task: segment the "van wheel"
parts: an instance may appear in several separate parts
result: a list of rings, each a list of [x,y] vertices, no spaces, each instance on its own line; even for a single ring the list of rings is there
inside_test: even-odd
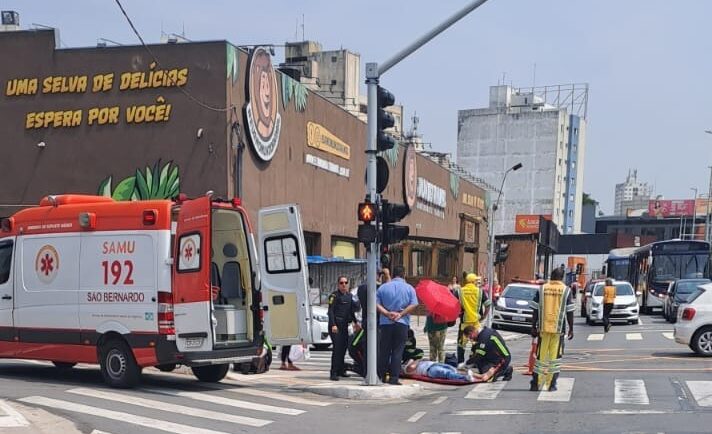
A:
[[[162,372],[171,372],[175,370],[177,366],[177,364],[173,363],[171,364],[167,364],[157,365],[156,368],[160,370]]]
[[[65,362],[53,361],[54,366],[59,369],[69,369],[73,368],[76,364],[76,363],[69,362]]]
[[[196,366],[191,368],[194,374],[200,381],[205,382],[212,382],[210,383],[220,382],[227,374],[229,370],[230,364],[223,364],[219,365]]]
[[[112,387],[123,388],[130,388],[135,386],[139,383],[141,374],[141,368],[137,365],[130,347],[123,340],[113,339],[102,345],[100,349],[100,368],[102,376],[105,382]]]
[[[691,346],[693,350],[697,353],[702,356],[708,357],[712,356],[712,326],[705,326],[696,332],[692,339]]]

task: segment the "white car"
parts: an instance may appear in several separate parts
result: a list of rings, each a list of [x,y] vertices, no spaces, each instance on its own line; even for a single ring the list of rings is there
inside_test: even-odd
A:
[[[616,295],[613,308],[610,315],[611,322],[627,322],[631,324],[637,323],[639,318],[639,306],[635,292],[630,284],[625,281],[613,281],[613,284],[616,288]],[[603,292],[605,285],[605,280],[595,284],[590,297],[586,304],[587,313],[586,311],[587,324],[594,325],[599,319],[599,313],[603,308]]]
[[[674,327],[674,338],[677,343],[688,345],[694,351],[703,356],[712,356],[712,284],[705,284],[698,287],[696,291],[689,296],[686,304],[679,305],[677,320]]]
[[[326,350],[332,343],[329,335],[328,324],[328,309],[325,307],[317,305],[311,305],[312,313],[312,345],[318,350]]]

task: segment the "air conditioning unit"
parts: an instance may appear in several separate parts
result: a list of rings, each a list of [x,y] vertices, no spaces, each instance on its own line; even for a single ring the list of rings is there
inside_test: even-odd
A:
[[[20,26],[19,15],[16,11],[1,11],[0,14],[1,18],[0,25],[0,31],[15,31],[20,30]]]

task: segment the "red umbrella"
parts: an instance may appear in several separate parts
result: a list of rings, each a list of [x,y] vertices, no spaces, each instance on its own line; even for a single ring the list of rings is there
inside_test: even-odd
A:
[[[450,291],[447,287],[430,280],[421,280],[416,288],[416,294],[419,299],[433,316],[436,323],[445,323],[455,321],[459,316],[461,310],[459,301]]]

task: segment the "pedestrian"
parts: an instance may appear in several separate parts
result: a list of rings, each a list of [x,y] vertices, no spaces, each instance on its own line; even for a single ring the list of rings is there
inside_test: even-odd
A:
[[[511,355],[502,336],[494,329],[487,327],[478,328],[473,326],[467,326],[463,332],[468,339],[474,343],[473,347],[474,349],[473,353],[465,365],[468,367],[472,366],[477,368],[479,374],[475,374],[475,378],[482,381],[495,381],[500,377],[505,381],[510,381],[513,373],[513,369],[511,365]]]
[[[329,333],[333,346],[331,361],[330,379],[333,381],[338,381],[340,377],[348,377],[345,367],[344,359],[348,344],[348,328],[349,322],[353,322],[355,332],[358,328],[358,323],[356,319],[353,298],[349,290],[349,279],[343,275],[338,278],[338,289],[331,294],[328,299],[328,321]]]
[[[409,328],[405,346],[402,358],[402,364],[410,360],[418,360],[424,358],[424,351],[416,346],[417,344],[414,332],[413,330]]]
[[[458,298],[459,301],[460,297],[460,293],[461,287],[459,284],[459,281],[457,275],[453,276],[451,282],[448,286],[448,288],[454,297]]]
[[[444,345],[448,327],[447,323],[436,323],[432,314],[429,314],[426,319],[424,330],[428,337],[430,350],[429,359],[443,364],[445,358]]]
[[[613,308],[616,295],[616,288],[613,283],[612,279],[608,278],[610,279],[606,279],[603,294],[603,318],[604,332],[607,333],[610,329],[611,326],[610,315]]]
[[[417,307],[418,303],[414,288],[404,281],[405,269],[401,266],[396,266],[393,271],[393,279],[389,282],[382,284],[377,291],[377,307],[381,315],[379,322],[380,336],[378,374],[384,381],[394,385],[400,385],[399,378],[403,353],[410,324],[410,314]],[[387,373],[391,374],[389,378],[385,378]]]
[[[294,365],[292,361],[289,357],[290,352],[291,348],[291,345],[283,345],[281,349],[281,363],[280,370],[285,370],[298,371],[301,369]]]
[[[463,311],[460,327],[460,333],[458,341],[458,363],[464,362],[465,358],[465,350],[468,340],[462,332],[466,326],[480,327],[480,320],[487,316],[491,302],[487,296],[475,283],[480,279],[476,274],[471,273],[466,276],[466,283],[461,289],[460,301]]]
[[[493,289],[492,298],[492,302],[495,304],[501,295],[503,289],[501,285],[499,283],[497,279],[494,279]]]
[[[530,303],[533,310],[532,336],[538,337],[537,356],[530,386],[530,391],[538,391],[542,386],[547,385],[550,392],[557,389],[556,383],[560,372],[560,365],[564,347],[564,336],[568,327],[568,340],[574,339],[573,327],[575,304],[571,295],[571,291],[563,282],[563,272],[560,267],[552,271],[549,282],[542,285]]]

